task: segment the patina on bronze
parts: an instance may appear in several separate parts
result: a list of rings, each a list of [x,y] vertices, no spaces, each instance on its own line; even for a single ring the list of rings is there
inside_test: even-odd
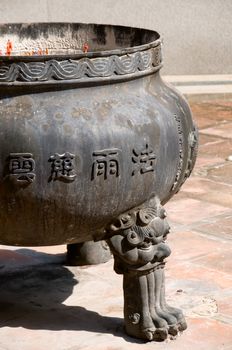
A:
[[[175,335],[186,328],[186,322],[181,311],[166,305],[164,286],[164,262],[171,252],[165,240],[170,230],[163,205],[176,193],[192,171],[196,157],[197,135],[187,102],[176,90],[162,81],[159,72],[162,65],[161,42],[158,32],[141,29],[104,25],[82,24],[13,24],[0,26],[1,42],[11,46],[10,56],[0,56],[0,81],[1,105],[0,190],[1,205],[0,218],[1,225],[0,244],[30,246],[80,243],[92,240],[107,240],[115,259],[115,271],[124,277],[124,299],[125,328],[129,335],[148,340],[164,340],[170,335]]]

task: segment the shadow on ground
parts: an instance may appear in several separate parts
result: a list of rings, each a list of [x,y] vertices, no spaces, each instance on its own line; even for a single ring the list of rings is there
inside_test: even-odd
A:
[[[136,343],[144,343],[142,341],[131,338],[125,335],[123,327],[123,319],[115,317],[103,316],[94,311],[88,310],[80,306],[69,306],[62,304],[73,292],[75,286],[75,292],[78,296],[78,286],[79,282],[74,274],[69,269],[64,266],[55,263],[46,265],[28,266],[27,268],[0,274],[0,281],[1,285],[0,296],[0,327],[21,327],[36,330],[40,329],[54,331],[63,330],[86,331],[88,332],[112,334],[119,337],[123,337],[126,341]],[[27,249],[23,249],[25,255],[34,255],[34,251]],[[45,261],[50,258],[43,253]]]

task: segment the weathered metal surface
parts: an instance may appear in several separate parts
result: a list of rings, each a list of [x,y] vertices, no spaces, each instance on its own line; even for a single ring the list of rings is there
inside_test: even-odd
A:
[[[178,94],[165,86],[158,75],[114,85],[108,85],[79,89],[55,91],[6,97],[1,100],[1,117],[0,121],[1,143],[1,210],[0,214],[1,230],[0,242],[10,244],[31,245],[71,243],[88,238],[102,238],[104,234],[104,227],[121,213],[142,203],[156,195],[164,202],[174,193],[183,179],[188,168],[191,134],[195,131],[188,117],[189,113],[185,101],[181,106]],[[29,153],[34,162],[34,179],[25,188],[20,181],[11,181],[12,171],[10,167],[12,153],[20,153],[23,158]],[[67,157],[61,159],[55,176],[51,157],[58,157],[66,153]],[[71,171],[66,171],[63,162],[70,163]],[[142,153],[145,153],[145,163],[141,162]],[[182,123],[177,124],[176,115],[180,117]],[[153,160],[148,158],[151,153]]]
[[[44,38],[54,38],[54,29],[47,25],[13,25],[10,31],[7,25],[0,26],[4,40],[14,31],[17,51],[12,51],[12,56],[1,56],[0,61],[0,204],[0,244],[21,245],[43,245],[80,243],[90,240],[107,239],[117,262],[116,270],[125,275],[125,307],[126,329],[129,334],[147,339],[165,339],[169,333],[173,335],[186,327],[182,312],[167,307],[164,301],[163,264],[163,259],[171,253],[163,242],[168,232],[166,221],[162,207],[179,189],[191,172],[195,162],[197,145],[197,133],[193,124],[188,104],[178,92],[164,83],[159,74],[161,63],[161,40],[156,32],[123,27],[84,25],[72,25],[68,27],[73,34],[70,47],[61,48],[62,39],[67,44],[67,37],[61,24],[54,25],[58,31],[56,35],[57,48],[53,45],[47,55],[38,55],[36,49],[33,56],[26,56],[25,38],[40,44],[44,50]],[[138,291],[130,298],[131,277],[136,285],[133,289]],[[128,299],[133,300],[134,309],[128,310]],[[145,315],[154,306],[154,312],[144,321]],[[148,295],[153,295],[153,302],[148,303]],[[138,299],[141,306],[136,310]],[[84,44],[84,53],[80,50]],[[21,39],[24,47],[19,45]]]

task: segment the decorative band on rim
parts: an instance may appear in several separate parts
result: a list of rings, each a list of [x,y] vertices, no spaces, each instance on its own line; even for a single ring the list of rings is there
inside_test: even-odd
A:
[[[97,57],[93,58],[87,57],[62,60],[60,58],[52,59],[44,59],[40,61],[36,61],[20,60],[22,61],[5,60],[0,62],[0,85],[5,85],[5,83],[26,83],[28,82],[36,84],[41,83],[54,83],[58,81],[73,81],[77,82],[99,81],[99,82],[110,79],[115,80],[131,78],[138,76],[150,74],[157,70],[161,67],[162,58],[161,57],[161,45],[150,48],[146,50],[122,55],[111,55],[104,57]]]

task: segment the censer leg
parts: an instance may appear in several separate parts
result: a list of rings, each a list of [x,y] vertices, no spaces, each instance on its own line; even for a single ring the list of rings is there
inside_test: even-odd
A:
[[[93,265],[107,262],[111,257],[111,253],[109,248],[106,242],[104,241],[95,242],[91,241],[88,241],[88,242],[68,244],[67,247],[67,252],[66,261],[67,265],[73,266],[88,265]]]
[[[138,210],[134,215],[134,221],[130,224],[126,223],[121,225],[118,223],[113,228],[115,234],[110,238],[108,242],[114,256],[115,262],[114,268],[117,273],[123,274],[124,304],[125,329],[129,335],[147,340],[152,340],[161,341],[167,339],[169,335],[174,336],[188,327],[187,326],[181,310],[168,306],[165,300],[165,285],[164,274],[165,260],[171,253],[170,249],[166,243],[166,238],[169,231],[169,226],[167,222],[165,213],[162,207],[158,206],[152,213],[152,208]],[[122,222],[126,222],[125,218],[121,217]]]

